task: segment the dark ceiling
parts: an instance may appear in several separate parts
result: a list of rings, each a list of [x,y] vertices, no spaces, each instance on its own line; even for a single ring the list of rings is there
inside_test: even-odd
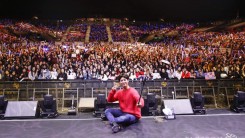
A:
[[[205,21],[227,19],[235,19],[239,14],[239,17],[245,17],[245,10],[241,7],[245,7],[245,0],[152,0],[148,1],[138,0],[74,0],[38,0],[40,1],[32,0],[0,0],[0,18],[8,18],[25,19],[29,19],[36,15],[40,19],[71,19],[93,17],[99,17],[122,18],[127,17],[127,18],[139,20],[157,20],[161,19],[173,21]]]

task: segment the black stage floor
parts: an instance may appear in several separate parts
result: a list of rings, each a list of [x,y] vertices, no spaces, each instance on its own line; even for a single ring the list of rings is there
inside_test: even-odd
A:
[[[244,137],[245,133],[244,129],[245,123],[245,114],[243,113],[238,114],[222,109],[209,109],[206,115],[177,115],[177,120],[166,120],[161,117],[156,117],[150,116],[144,117],[137,123],[130,126],[126,127],[121,131],[117,133],[112,133],[110,126],[107,122],[103,122],[98,118],[94,118],[91,113],[80,113],[75,116],[61,115],[54,119],[24,119],[2,120],[0,122],[0,138],[38,138],[36,137],[45,138],[82,138],[86,137],[93,138],[111,137],[130,138],[163,138],[161,137],[170,138],[237,138]]]

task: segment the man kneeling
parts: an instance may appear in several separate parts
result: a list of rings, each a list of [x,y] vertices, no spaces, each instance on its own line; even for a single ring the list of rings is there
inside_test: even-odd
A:
[[[110,123],[112,126],[112,131],[115,133],[119,132],[121,128],[121,126],[117,124],[132,124],[137,122],[141,117],[141,109],[144,105],[144,101],[143,98],[141,98],[139,103],[140,94],[133,88],[128,85],[129,76],[125,74],[122,75],[120,75],[119,78],[120,84],[123,89],[117,90],[118,85],[114,85],[109,93],[107,101],[110,102],[120,101],[119,102],[120,109],[114,108],[110,108],[105,110],[105,116],[101,118],[104,119],[108,119]]]

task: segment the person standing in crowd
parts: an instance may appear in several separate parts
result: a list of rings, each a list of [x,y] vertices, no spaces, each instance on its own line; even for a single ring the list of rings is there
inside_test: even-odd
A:
[[[28,78],[33,81],[33,80],[37,79],[38,75],[37,77],[37,72],[35,67],[32,67],[31,71],[28,73]]]
[[[160,74],[161,78],[165,80],[168,79],[169,79],[168,74],[165,70],[166,69],[162,68]]]
[[[57,79],[58,73],[55,67],[54,66],[52,71],[50,71],[51,77],[51,79]]]
[[[175,79],[176,77],[179,81],[181,79],[182,75],[181,67],[178,67],[177,71],[176,69],[174,73]]]
[[[23,68],[22,73],[21,73],[19,78],[21,81],[29,79],[28,77],[28,73],[26,69],[27,68]]]
[[[57,79],[63,81],[67,80],[67,75],[64,70],[65,69],[61,69],[61,71],[58,75]]]
[[[185,67],[182,71],[181,78],[185,79],[189,79],[191,74],[190,73]]]
[[[199,68],[197,72],[196,70],[196,78],[199,79],[204,79],[205,77],[205,75],[202,69],[200,67],[200,70]]]
[[[118,90],[117,89],[118,85],[114,85],[109,93],[107,101],[110,102],[120,101],[119,102],[120,109],[114,108],[110,108],[105,110],[105,115],[102,114],[102,118],[103,120],[108,119],[112,127],[112,131],[115,133],[119,132],[121,130],[121,126],[118,124],[132,124],[137,122],[141,117],[141,109],[144,105],[144,101],[143,98],[139,99],[140,97],[139,93],[133,88],[129,86],[129,76],[125,74],[123,74],[118,77],[122,89]],[[140,103],[139,101],[140,99]]]

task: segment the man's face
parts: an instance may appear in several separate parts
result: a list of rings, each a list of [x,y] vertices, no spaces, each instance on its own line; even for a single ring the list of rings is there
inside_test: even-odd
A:
[[[122,87],[127,87],[128,85],[128,80],[126,78],[122,77],[120,80],[120,83]]]

